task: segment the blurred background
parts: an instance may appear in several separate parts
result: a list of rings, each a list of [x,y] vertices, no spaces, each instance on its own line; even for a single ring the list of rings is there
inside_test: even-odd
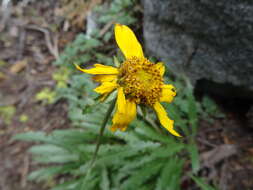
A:
[[[253,59],[253,2],[244,0],[217,1],[197,0],[141,0],[45,0],[41,1],[31,0],[0,0],[0,159],[0,190],[88,190],[120,190],[154,190],[253,190]],[[132,28],[143,47],[146,57],[153,61],[163,61],[167,68],[165,81],[176,86],[178,94],[173,103],[165,106],[168,113],[175,121],[175,129],[185,136],[181,139],[173,137],[161,128],[153,112],[149,109],[145,112],[138,112],[138,116],[125,133],[121,132],[112,133],[106,129],[95,165],[92,169],[88,168],[95,149],[100,127],[111,99],[101,103],[97,101],[97,94],[92,91],[96,84],[86,75],[75,70],[73,63],[86,67],[98,62],[107,65],[114,65],[116,57],[122,62],[123,57],[115,42],[113,28],[115,22],[127,25]]]

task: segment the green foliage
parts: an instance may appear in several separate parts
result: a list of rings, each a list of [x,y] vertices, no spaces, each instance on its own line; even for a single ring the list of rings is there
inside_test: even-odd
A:
[[[57,82],[57,86],[55,87],[60,88],[66,88],[67,86],[68,81],[69,79],[70,71],[65,67],[61,67],[59,70],[52,74],[54,75],[52,76],[55,81]]]
[[[93,189],[110,190],[127,190],[138,189],[148,190],[152,189],[159,190],[180,190],[181,179],[184,174],[183,168],[189,159],[192,167],[192,173],[196,173],[200,167],[198,149],[194,140],[197,133],[198,117],[203,113],[203,108],[194,98],[192,89],[182,78],[171,81],[165,78],[166,82],[172,83],[176,86],[178,94],[173,104],[164,105],[170,116],[175,122],[175,129],[185,136],[183,139],[175,138],[157,124],[155,114],[147,110],[132,123],[127,131],[112,133],[106,129],[104,135],[101,139],[102,143],[94,166],[90,168],[101,124],[110,103],[116,94],[112,94],[104,103],[98,102],[98,95],[92,91],[96,86],[90,77],[75,69],[74,64],[89,68],[90,63],[100,62],[107,65],[120,65],[116,57],[108,56],[116,47],[109,44],[112,39],[112,31],[108,31],[103,37],[96,32],[90,37],[80,33],[74,41],[67,46],[58,60],[54,64],[60,68],[53,76],[57,83],[54,96],[54,101],[61,99],[68,101],[68,117],[75,129],[54,130],[50,135],[42,132],[30,132],[14,136],[16,140],[30,141],[40,143],[31,147],[29,151],[34,155],[34,160],[47,166],[30,174],[29,180],[45,181],[60,177],[62,178],[52,190],[68,190],[72,189],[85,190]],[[135,20],[133,16],[135,8],[134,1],[130,0],[112,0],[108,10],[98,6],[96,10],[104,15],[99,19],[102,24],[114,20],[123,24],[133,24]],[[49,98],[45,98],[51,91],[40,95],[49,102],[54,102]],[[198,185],[200,182],[193,178]]]
[[[208,96],[204,96],[202,102],[203,113],[203,117],[208,119],[211,123],[212,121],[211,117],[207,117],[210,116],[211,116],[219,118],[223,118],[224,116],[224,115],[220,110],[215,102]]]
[[[51,104],[55,102],[56,93],[48,88],[45,88],[43,89],[39,92],[37,93],[35,98],[36,98],[37,101],[42,101],[44,105],[45,104]]]
[[[23,123],[24,123],[28,121],[29,119],[29,118],[26,114],[22,114],[21,116],[20,114],[19,121]]]
[[[34,172],[29,176],[29,179],[39,181],[43,180],[67,173],[72,175],[75,180],[70,183],[61,184],[58,188],[65,189],[70,189],[74,182],[75,187],[80,187],[85,183],[84,189],[128,189],[150,187],[152,186],[158,189],[163,189],[163,187],[171,187],[171,189],[180,189],[180,178],[184,161],[176,155],[185,148],[183,142],[177,142],[173,137],[166,134],[159,134],[141,121],[136,121],[133,123],[134,129],[126,133],[120,132],[112,133],[107,130],[103,138],[103,143],[99,152],[95,167],[89,172],[89,167],[95,145],[96,138],[100,124],[96,118],[90,118],[89,122],[93,122],[93,125],[87,125],[87,120],[80,121],[82,129],[75,129],[57,130],[48,135],[41,132],[31,132],[17,135],[15,139],[30,141],[42,142],[44,144],[32,146],[29,151],[35,156],[35,161],[42,163],[47,163],[60,164],[62,165],[48,167]],[[86,179],[92,179],[94,184],[89,184],[91,181]],[[99,114],[103,115],[103,110]],[[88,188],[88,184],[92,186]]]
[[[203,178],[198,177],[194,176],[191,175],[191,177],[195,182],[201,189],[202,190],[217,190],[217,188],[215,188],[205,183]]]
[[[82,33],[78,35],[77,35],[76,39],[70,44],[66,47],[64,51],[61,55],[59,59],[54,63],[57,65],[61,65],[61,66],[65,65],[68,70],[70,71],[74,69],[73,65],[74,63],[79,65],[81,64],[85,64],[92,61],[96,61],[97,54],[96,52],[97,48],[104,46],[103,45],[97,38],[96,40],[97,34],[94,34],[95,37],[88,37]]]
[[[8,124],[6,125],[10,124],[13,117],[16,111],[16,110],[15,106],[0,106],[0,116],[3,120],[5,124]]]
[[[95,11],[99,12],[102,16],[99,18],[99,22],[105,24],[106,24],[113,21],[116,22],[129,25],[134,23],[136,22],[136,18],[134,16],[136,7],[135,6],[136,0],[112,0],[110,4],[103,6],[99,6],[95,8]],[[105,6],[108,6],[108,8],[106,7],[105,9]]]

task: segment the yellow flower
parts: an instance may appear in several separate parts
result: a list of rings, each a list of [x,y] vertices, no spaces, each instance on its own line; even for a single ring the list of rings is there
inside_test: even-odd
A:
[[[160,62],[156,64],[152,63],[146,58],[144,56],[141,46],[132,30],[128,27],[124,25],[116,24],[114,29],[115,33],[116,42],[126,58],[119,68],[98,64],[94,64],[94,68],[88,69],[83,69],[76,65],[77,69],[86,73],[95,75],[94,80],[102,84],[93,90],[105,97],[115,90],[117,90],[116,112],[113,117],[111,129],[113,131],[119,130],[124,131],[126,130],[128,125],[136,116],[136,106],[139,104],[150,106],[154,109],[160,121],[161,125],[165,128],[172,134],[176,136],[181,137],[173,128],[174,121],[170,119],[160,102],[165,102],[170,103],[176,95],[176,92],[174,86],[169,84],[164,84],[163,77],[165,70],[165,66]]]

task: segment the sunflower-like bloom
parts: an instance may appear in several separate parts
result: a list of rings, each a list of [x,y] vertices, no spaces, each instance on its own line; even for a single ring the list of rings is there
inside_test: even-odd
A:
[[[154,64],[144,57],[143,51],[141,46],[132,30],[128,27],[120,24],[116,24],[114,29],[116,41],[118,45],[125,57],[125,61],[117,68],[100,64],[94,64],[94,67],[90,69],[83,69],[76,65],[77,69],[85,73],[95,75],[93,79],[102,84],[93,90],[103,96],[101,97],[106,97],[115,90],[117,90],[116,110],[112,122],[111,130],[114,131],[118,130],[125,131],[128,125],[136,116],[136,108],[138,104],[146,105],[154,109],[162,126],[168,130],[172,134],[179,137],[181,136],[173,129],[174,121],[170,119],[160,102],[165,102],[170,103],[176,95],[176,92],[174,86],[170,84],[164,84],[163,77],[165,70],[165,66],[160,62]]]

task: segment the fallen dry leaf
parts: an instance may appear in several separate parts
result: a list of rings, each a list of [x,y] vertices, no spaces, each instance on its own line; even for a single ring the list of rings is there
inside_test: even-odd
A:
[[[26,66],[27,64],[27,60],[23,59],[25,60],[17,61],[12,67],[11,65],[10,71],[13,75],[14,74],[18,73],[23,70]]]
[[[229,138],[229,137],[224,135],[223,138],[224,143],[227,144],[235,144],[235,142]]]

